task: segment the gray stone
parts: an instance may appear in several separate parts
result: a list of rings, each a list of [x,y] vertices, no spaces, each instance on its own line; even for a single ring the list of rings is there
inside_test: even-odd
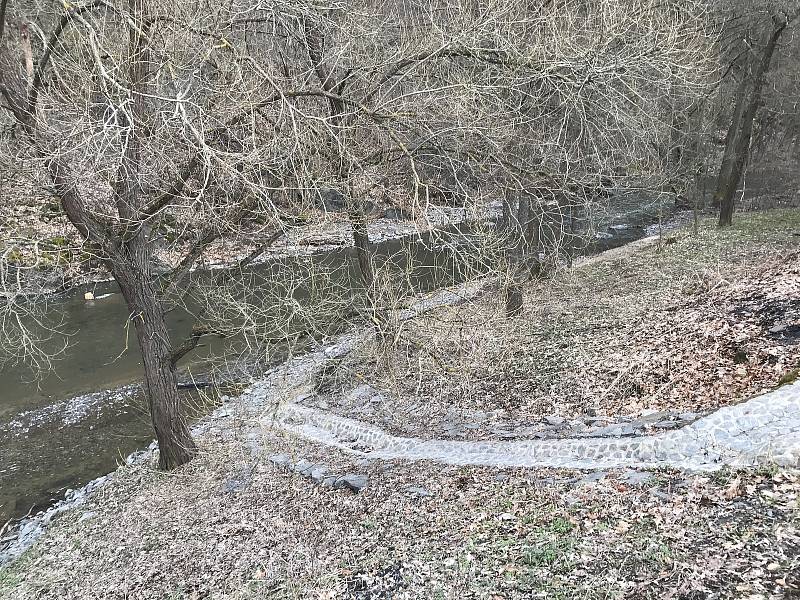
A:
[[[329,470],[323,466],[319,465],[312,468],[309,475],[314,483],[319,484],[323,482]]]
[[[649,424],[658,422],[670,417],[673,414],[669,411],[656,411],[648,409],[644,409],[641,413],[637,420],[645,424]]]
[[[305,476],[309,475],[314,466],[311,462],[305,459],[301,459],[292,466],[292,470],[300,474]]]
[[[634,433],[634,428],[632,424],[626,424],[614,424],[604,427],[592,430],[590,433],[594,436],[599,437],[617,437],[633,435]]]
[[[356,492],[360,491],[368,484],[368,478],[366,475],[358,474],[346,474],[337,478],[333,487],[340,489],[346,488]]]
[[[223,485],[222,489],[223,493],[231,494],[239,492],[247,488],[249,484],[249,477],[235,477],[226,481]]]
[[[553,415],[548,416],[544,416],[544,420],[548,425],[557,426],[563,425],[567,421],[564,417]]]
[[[268,459],[273,465],[280,467],[285,467],[291,465],[291,460],[288,455],[283,453],[270,455]]]
[[[414,497],[421,498],[429,497],[433,496],[433,493],[423,487],[410,486],[405,489],[406,493],[407,493]]]
[[[619,480],[633,486],[640,486],[650,481],[653,477],[652,473],[632,470],[623,473]]]
[[[590,473],[579,479],[575,482],[577,486],[585,485],[589,485],[594,484],[601,481],[607,477],[608,473],[603,471],[599,471]]]

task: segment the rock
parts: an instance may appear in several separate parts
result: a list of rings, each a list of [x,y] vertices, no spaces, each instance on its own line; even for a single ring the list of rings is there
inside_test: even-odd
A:
[[[599,471],[590,473],[579,479],[575,482],[577,486],[585,485],[589,485],[594,484],[601,481],[607,477],[608,473],[604,471]]]
[[[311,479],[314,483],[319,484],[323,483],[325,479],[328,472],[328,470],[325,466],[318,465],[311,470],[309,475]]]
[[[347,355],[350,351],[350,347],[345,344],[339,344],[327,348],[323,351],[326,358],[330,359],[334,359],[341,358]]]
[[[786,330],[787,329],[787,325],[783,324],[779,324],[779,325],[774,326],[769,329],[769,333],[776,334],[780,333]]]
[[[509,474],[503,473],[498,473],[493,476],[493,480],[497,482],[504,482],[508,481],[510,478]]]
[[[506,512],[503,513],[499,515],[498,516],[498,520],[507,522],[516,520],[516,518],[513,514]]]
[[[410,486],[405,489],[405,492],[413,496],[413,497],[422,498],[429,497],[433,496],[433,493],[423,487]]]
[[[616,437],[629,436],[635,433],[634,425],[625,423],[627,424],[614,424],[604,427],[595,429],[590,433],[594,436],[599,437]]]
[[[358,474],[346,474],[338,478],[337,478],[333,485],[334,488],[341,489],[347,488],[357,493],[363,489],[368,484],[368,478],[366,475]]]
[[[304,476],[309,476],[312,469],[316,466],[309,461],[305,459],[301,459],[292,466],[292,470],[297,473]]]
[[[637,420],[645,425],[657,422],[662,421],[672,416],[672,413],[669,411],[657,411],[649,409],[646,409],[641,411],[640,415]]]
[[[633,486],[639,486],[644,484],[651,480],[653,477],[652,473],[632,470],[631,470],[621,474],[620,481]]]
[[[274,454],[268,457],[268,460],[274,465],[278,467],[286,467],[290,465],[291,461],[290,457],[286,454],[281,453],[279,454]]]
[[[558,426],[562,425],[566,422],[566,418],[555,415],[544,416],[544,421],[549,425],[554,426]]]
[[[607,416],[595,416],[589,417],[584,419],[585,422],[592,425],[600,423],[608,423],[614,420]]]
[[[247,486],[247,481],[240,479],[236,478],[232,478],[224,483],[222,489],[223,493],[230,494],[238,492],[246,488]]]
[[[685,421],[692,421],[696,420],[699,416],[699,414],[694,412],[683,412],[685,413],[680,413],[678,416],[680,420]]]
[[[92,511],[87,511],[82,514],[78,520],[79,523],[89,520],[95,517],[96,513]]]
[[[652,425],[653,428],[664,429],[674,429],[679,423],[676,421],[670,420],[661,421],[657,422]]]

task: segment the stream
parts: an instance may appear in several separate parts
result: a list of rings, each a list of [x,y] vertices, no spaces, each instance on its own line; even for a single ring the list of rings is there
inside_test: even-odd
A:
[[[141,362],[133,330],[127,331],[128,313],[123,299],[112,282],[91,285],[96,301],[84,301],[85,286],[48,301],[46,318],[51,322],[65,322],[70,344],[55,363],[55,370],[39,377],[24,366],[0,369],[0,526],[38,511],[64,497],[67,491],[114,469],[127,455],[148,445],[153,436],[141,386]],[[386,267],[405,294],[417,294],[460,282],[482,268],[461,251],[469,241],[469,231],[459,226],[373,244],[377,267]],[[312,299],[342,305],[351,302],[359,283],[357,262],[353,249],[341,248],[304,257],[272,259],[248,270],[249,289],[281,287],[299,304]],[[640,200],[620,204],[606,218],[584,253],[593,253],[645,237],[646,226],[658,221],[658,212],[651,203]],[[185,365],[179,377],[184,383],[207,378],[212,358],[225,355],[236,340],[211,339],[184,360]],[[185,399],[195,417],[205,414],[215,405],[214,393],[187,389]],[[188,312],[175,310],[169,314],[169,327],[177,341],[187,334],[194,320]],[[313,270],[327,274],[321,283],[293,285],[297,275]],[[269,358],[271,365],[286,357],[279,344]],[[275,331],[275,337],[287,336],[287,330]]]

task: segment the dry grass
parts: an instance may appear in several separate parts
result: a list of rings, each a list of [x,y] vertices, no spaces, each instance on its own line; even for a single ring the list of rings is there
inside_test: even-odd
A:
[[[366,346],[341,365],[330,401],[335,405],[336,394],[365,382],[392,395],[395,400],[371,418],[398,432],[412,433],[420,422],[442,421],[451,412],[501,412],[508,422],[538,421],[545,415],[561,415],[568,418],[597,415],[634,415],[645,409],[704,412],[775,387],[800,361],[800,255],[797,250],[800,230],[800,210],[741,215],[733,229],[721,231],[706,222],[697,235],[686,229],[662,247],[653,246],[613,260],[592,263],[528,287],[524,314],[512,320],[504,318],[501,293],[489,294],[471,305],[442,308],[406,325],[397,346],[389,351]],[[781,325],[787,328],[778,334],[770,330]]]
[[[797,588],[800,542],[797,526],[798,476],[791,472],[723,473],[712,478],[657,473],[641,487],[625,482],[625,473],[612,473],[596,483],[576,484],[571,472],[510,470],[500,474],[490,469],[402,463],[354,464],[352,458],[267,432],[260,432],[262,451],[252,458],[246,440],[252,429],[240,422],[204,439],[202,457],[169,476],[148,467],[120,469],[112,484],[82,509],[62,515],[43,540],[18,563],[0,572],[0,595],[7,600],[61,599],[334,598],[362,599],[395,598],[776,598]],[[359,494],[322,487],[272,465],[265,457],[278,450],[324,463],[339,472],[353,470],[369,472],[370,484]],[[431,497],[415,498],[405,491],[408,485],[429,489]],[[244,488],[234,493],[223,491],[226,480],[245,480]]]

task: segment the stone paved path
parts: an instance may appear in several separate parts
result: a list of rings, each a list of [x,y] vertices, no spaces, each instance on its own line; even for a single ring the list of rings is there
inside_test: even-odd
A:
[[[428,460],[457,465],[483,465],[503,467],[555,467],[589,469],[624,467],[647,468],[666,466],[695,471],[715,470],[725,465],[739,467],[763,464],[800,466],[800,383],[795,383],[737,405],[723,408],[680,429],[656,435],[622,439],[601,438],[513,441],[478,441],[425,440],[393,436],[374,426],[292,403],[286,403],[277,407],[263,423],[268,426],[278,426],[306,438],[371,458],[384,459]]]

